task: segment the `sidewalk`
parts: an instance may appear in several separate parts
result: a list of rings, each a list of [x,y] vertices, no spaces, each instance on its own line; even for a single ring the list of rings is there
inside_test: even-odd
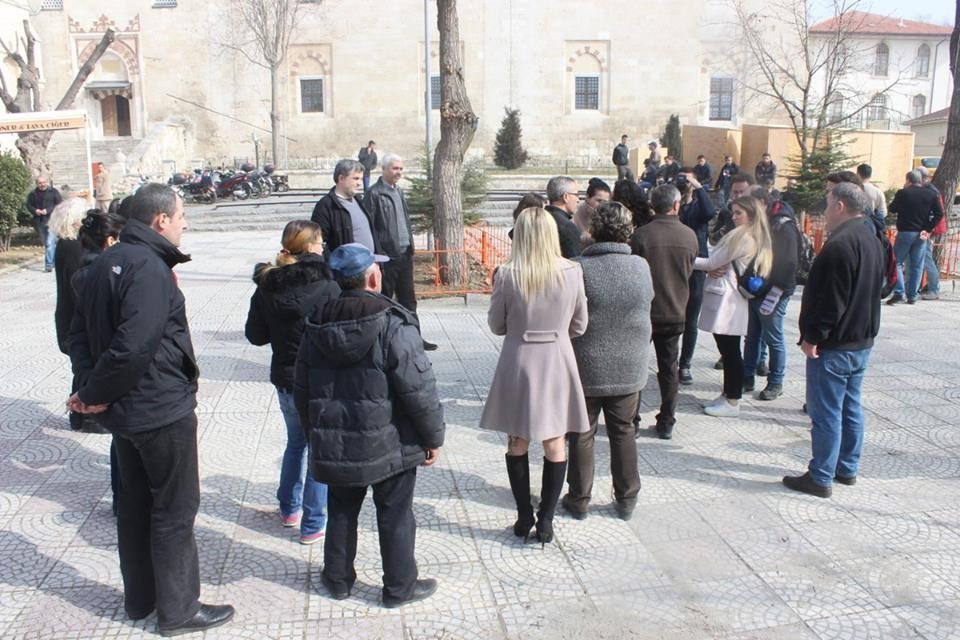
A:
[[[783,473],[803,471],[809,455],[809,424],[803,412],[803,365],[798,349],[791,349],[784,397],[772,403],[747,400],[739,421],[703,416],[698,403],[717,395],[721,373],[711,368],[717,354],[709,335],[701,335],[690,387],[681,387],[680,414],[674,440],[638,439],[643,486],[634,519],[626,524],[613,516],[607,440],[600,437],[593,505],[585,522],[558,515],[557,542],[544,548],[518,541],[508,529],[515,517],[503,462],[505,437],[476,429],[484,397],[497,360],[499,340],[487,331],[485,299],[426,301],[420,310],[424,336],[441,347],[431,354],[448,423],[447,442],[437,466],[419,471],[416,502],[420,574],[440,579],[437,596],[395,611],[379,607],[380,566],[372,502],[363,507],[355,593],[349,600],[332,601],[319,583],[323,545],[300,546],[296,531],[280,528],[274,495],[286,432],[268,379],[269,349],[250,346],[243,337],[254,262],[273,258],[280,232],[186,232],[184,249],[196,258],[178,269],[200,365],[200,461],[202,501],[197,524],[204,601],[236,605],[234,622],[205,634],[207,638],[401,639],[590,638],[952,639],[960,637],[960,371],[956,365],[958,298],[883,308],[883,325],[864,388],[869,416],[861,479],[855,487],[837,486],[831,501],[790,493],[779,483]],[[155,638],[155,615],[135,624],[124,619],[108,474],[108,437],[70,432],[63,407],[70,381],[68,361],[56,348],[53,327],[54,277],[33,267],[0,277],[0,638]],[[653,374],[643,395],[645,424],[650,425],[659,399]],[[788,343],[795,343],[798,298],[788,310]],[[539,492],[540,463],[532,471],[534,494]]]

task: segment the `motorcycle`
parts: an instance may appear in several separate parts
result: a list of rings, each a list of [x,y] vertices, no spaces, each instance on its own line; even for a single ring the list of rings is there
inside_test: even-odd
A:
[[[271,164],[266,164],[263,169],[264,173],[269,177],[273,191],[279,193],[289,191],[288,176],[276,174],[275,171],[275,165]]]
[[[210,177],[198,174],[175,173],[168,182],[168,185],[172,187],[185,202],[193,202],[203,204],[212,204],[216,202],[217,196]]]
[[[247,180],[247,174],[226,171],[219,174],[219,179],[215,179],[216,189],[216,193],[218,197],[223,198],[231,197],[238,200],[245,200],[252,196],[252,189]]]

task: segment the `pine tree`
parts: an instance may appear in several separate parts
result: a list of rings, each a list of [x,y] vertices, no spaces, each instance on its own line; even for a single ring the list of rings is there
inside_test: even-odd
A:
[[[791,184],[783,196],[798,212],[821,213],[825,205],[824,186],[827,175],[833,172],[848,169],[856,164],[856,159],[846,153],[847,143],[838,132],[833,132],[824,143],[819,146],[817,150],[809,153],[804,162],[799,156],[791,158],[793,174]]]
[[[434,200],[431,162],[428,155],[417,157],[416,163],[421,167],[421,174],[408,176],[411,185],[406,194],[411,217],[411,222],[416,232],[432,231],[436,213]],[[481,222],[483,218],[478,209],[485,198],[487,189],[487,181],[485,172],[479,162],[467,162],[463,168],[463,175],[461,183],[461,203],[463,214],[463,222],[467,226]]]
[[[679,115],[673,113],[669,118],[665,128],[660,138],[661,145],[667,148],[669,154],[675,158],[678,164],[682,165],[682,143],[680,122]]]
[[[522,148],[521,141],[522,134],[520,120],[520,110],[505,108],[505,115],[500,128],[496,135],[494,159],[495,164],[509,170],[519,168],[527,161],[528,153]]]

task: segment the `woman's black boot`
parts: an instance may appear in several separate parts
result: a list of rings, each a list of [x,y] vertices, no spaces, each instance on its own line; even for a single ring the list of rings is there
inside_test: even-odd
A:
[[[544,458],[542,479],[541,500],[537,515],[536,527],[537,535],[543,546],[553,541],[554,536],[553,529],[553,519],[565,479],[567,464],[566,460],[559,462],[552,462]]]
[[[508,454],[505,458],[511,489],[517,506],[518,518],[513,527],[514,534],[525,539],[529,538],[531,530],[535,523],[530,492],[530,482],[529,459],[527,453],[520,456],[512,456]]]

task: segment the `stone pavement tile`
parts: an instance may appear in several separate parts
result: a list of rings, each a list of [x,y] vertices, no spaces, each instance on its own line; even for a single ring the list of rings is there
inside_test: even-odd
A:
[[[7,521],[5,534],[16,537],[21,541],[29,541],[30,545],[43,552],[57,555],[73,541],[80,528],[89,516],[89,512],[30,512],[23,509]]]
[[[739,577],[752,573],[751,569],[719,535],[709,535],[703,537],[687,539],[677,543],[662,543],[645,545],[663,572],[674,580],[686,582],[710,582],[725,579]]]
[[[960,428],[957,426],[960,421],[960,404],[951,406],[955,406],[958,413],[957,418],[950,418],[951,424],[947,425],[916,427],[909,429],[915,434],[930,442],[937,447],[942,448],[952,447],[953,448],[960,447]]]
[[[804,523],[791,523],[792,527],[819,550],[833,560],[840,560],[875,557],[888,554],[889,548],[887,540],[869,524],[858,519],[835,522],[831,521]]]
[[[723,538],[739,557],[756,572],[772,571],[785,566],[816,566],[829,564],[830,559],[789,525],[783,523],[773,527],[734,531],[722,534]]]
[[[917,560],[936,574],[942,579],[948,582],[952,588],[956,589],[960,588],[960,549],[955,545],[951,547],[944,546],[942,550],[936,551],[932,550],[924,552],[919,552],[914,555]]]
[[[580,597],[584,595],[584,590],[562,549],[563,540],[556,537],[553,543],[541,549],[540,543],[535,541],[524,544],[513,536],[511,531],[504,530],[500,535],[500,540],[479,541],[482,565],[488,576],[495,602],[499,606],[520,603],[545,602],[557,599]]]
[[[794,624],[744,631],[738,631],[727,635],[717,636],[715,640],[819,640],[818,636],[814,633],[806,623],[798,623]]]
[[[924,513],[902,513],[894,515],[885,515],[862,518],[863,522],[877,535],[881,538],[887,548],[894,551],[911,553],[923,550],[950,549],[960,549],[960,534],[952,527],[948,527],[934,521]]]
[[[628,523],[614,516],[613,510],[593,507],[589,512],[588,518],[584,520],[577,520],[565,514],[561,506],[554,521],[555,533],[562,542],[563,549],[568,552],[581,551],[588,551],[627,544],[635,543],[639,540]]]
[[[380,640],[404,638],[403,618],[395,609],[393,614],[372,617],[356,616],[348,616],[328,618],[318,620],[311,619],[304,623],[304,638],[320,638],[334,640]]]
[[[919,552],[915,555],[905,553],[855,560],[839,561],[835,564],[884,605],[891,607],[900,605],[949,600],[960,598],[960,577],[952,583],[945,576],[941,577],[923,562],[924,552]]]
[[[785,565],[778,570],[764,571],[756,573],[771,589],[805,621],[853,613],[870,611],[882,608],[882,604],[839,566],[835,564],[811,566]]]
[[[209,596],[211,602],[232,604],[238,610],[231,626],[247,627],[254,625],[270,623],[275,624],[293,621],[304,621],[307,609],[307,574],[303,573],[296,575],[285,575],[265,577],[258,575],[249,575],[227,581]]]
[[[681,501],[717,500],[731,497],[743,491],[747,481],[738,480],[719,468],[707,468],[702,469],[676,470],[657,476],[650,477],[644,484],[644,488],[638,496],[638,504],[648,504]]]
[[[767,506],[765,502],[757,497],[734,496],[715,500],[692,503],[704,520],[718,533],[723,534],[731,532],[755,529],[774,526],[782,522],[778,514]]]
[[[97,584],[110,587],[122,591],[122,577],[120,571],[117,548],[97,548],[77,545],[69,548],[62,554],[41,583],[40,588],[45,591],[73,588],[88,588]]]
[[[670,502],[652,504],[639,504],[628,524],[635,534],[645,545],[665,543],[672,541],[681,541],[713,534],[713,530],[691,503]]]
[[[448,527],[438,528],[426,527],[418,525],[416,539],[416,556],[418,563],[434,566],[467,562],[477,562],[479,558],[479,551],[468,527]]]
[[[0,578],[4,584],[0,584],[0,637],[9,638],[15,633],[17,629],[11,627],[21,611],[29,607],[34,600],[39,597],[40,593],[39,589],[19,586],[8,586],[5,578]],[[2,571],[2,564],[0,564],[0,571]]]
[[[71,637],[83,638],[99,638],[115,634],[131,623],[126,620],[123,608],[123,593],[110,586],[92,584],[81,588],[43,589],[25,606],[11,628],[9,637],[24,638],[63,638],[65,630]]]
[[[909,623],[899,617],[892,610],[876,610],[872,611],[807,621],[809,625],[821,640],[925,640],[923,635]]]
[[[798,623],[801,619],[759,577],[748,575],[711,582],[698,583],[686,586],[687,592],[695,604],[709,619],[731,631],[745,631]]]
[[[88,512],[93,510],[110,490],[109,475],[109,467],[107,467],[105,476],[98,481],[82,480],[71,482],[55,482],[56,478],[52,478],[40,487],[23,506],[22,513],[57,513],[65,511],[76,512]]]
[[[467,611],[437,611],[404,613],[403,618],[403,636],[404,640],[483,640],[506,640],[505,630],[496,608],[489,608]]]
[[[501,616],[509,638],[519,640],[530,640],[544,638],[557,638],[561,639],[585,637],[587,633],[596,634],[592,637],[602,638],[598,632],[605,627],[598,624],[599,616],[596,608],[590,598],[582,595],[553,598],[541,603],[533,603],[523,600],[503,603],[500,607]],[[619,613],[618,618],[608,617],[609,623],[624,628],[621,620],[630,614],[624,611]]]
[[[602,599],[604,594],[645,589],[668,584],[672,582],[670,578],[657,563],[654,557],[641,545],[625,541],[619,545],[569,551],[567,555],[577,577],[587,593],[596,600]],[[610,567],[616,567],[615,571]]]
[[[762,498],[787,523],[793,525],[806,523],[835,522],[853,519],[854,515],[849,509],[839,504],[834,500],[826,500],[812,496],[802,495],[785,488],[781,484],[778,488],[771,487],[771,493]],[[803,467],[785,470],[785,475],[792,475],[802,473]]]
[[[305,638],[325,638],[328,636],[317,634],[299,615],[293,620],[280,620],[257,624],[245,624],[245,619],[241,617],[243,612],[238,606],[234,619],[226,625],[206,631],[202,637],[206,640],[301,640]]]
[[[899,617],[908,623],[914,629],[920,632],[925,640],[953,640],[960,636],[960,600],[917,604],[898,607],[892,610]]]

